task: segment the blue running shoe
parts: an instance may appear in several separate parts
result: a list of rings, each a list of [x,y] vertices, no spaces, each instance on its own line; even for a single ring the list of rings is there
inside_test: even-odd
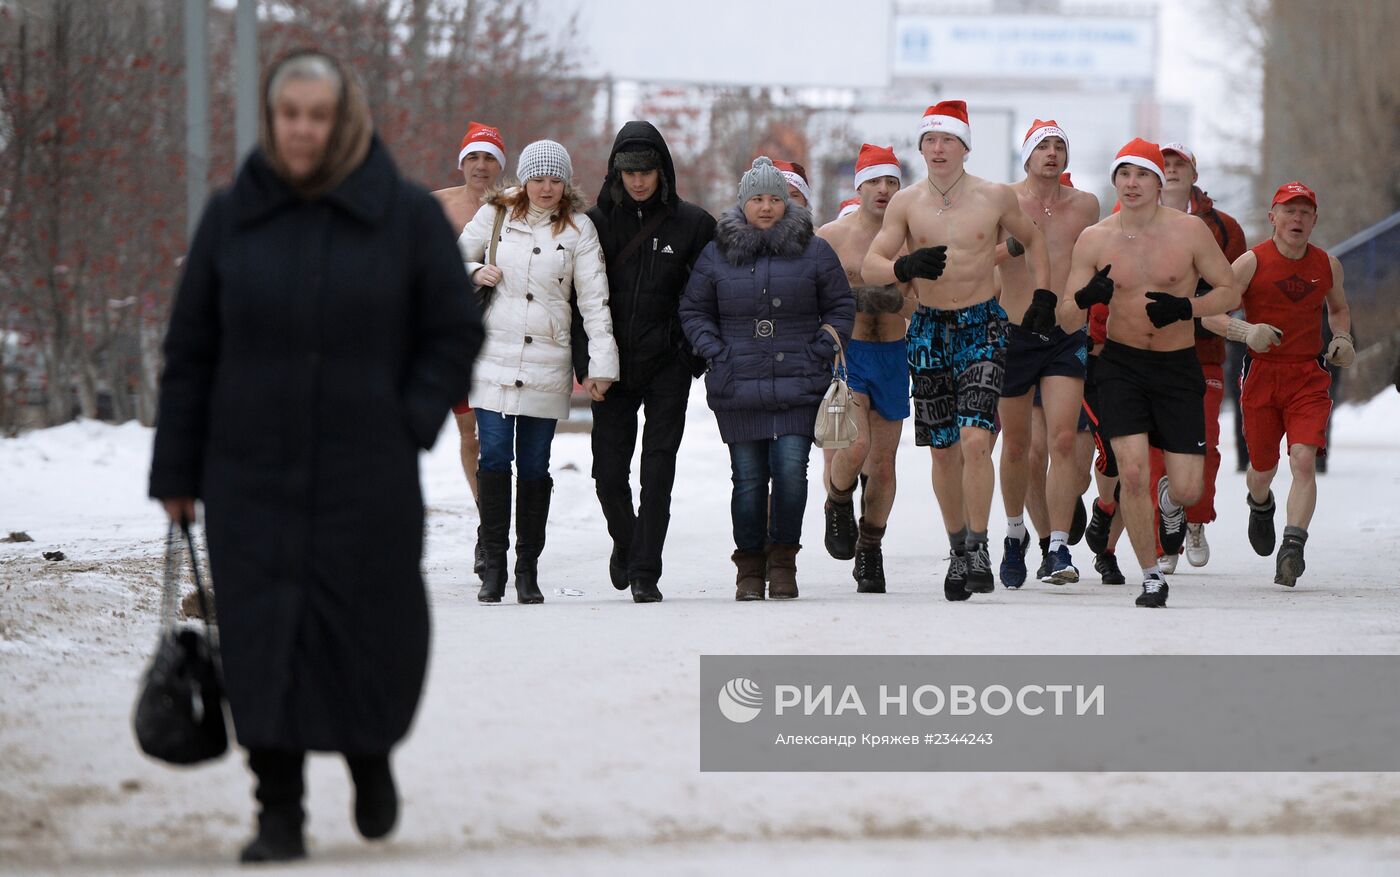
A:
[[[1019,589],[1024,583],[1027,577],[1027,569],[1025,561],[1025,556],[1030,540],[1029,531],[1020,541],[1009,536],[1004,539],[1004,553],[999,569],[999,575],[1002,585],[1009,589]]]
[[[1068,546],[1061,545],[1057,550],[1050,553],[1047,573],[1041,576],[1040,581],[1050,584],[1059,585],[1079,582],[1079,572],[1073,564]]]

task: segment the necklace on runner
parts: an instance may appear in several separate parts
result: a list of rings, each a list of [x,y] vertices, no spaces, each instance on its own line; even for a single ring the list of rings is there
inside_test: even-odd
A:
[[[1119,212],[1120,226],[1120,232],[1127,240],[1134,240],[1154,221],[1158,211],[1155,208],[1152,217],[1135,233],[1131,234],[1127,232],[1123,218],[1123,213]],[[1050,212],[1047,210],[1047,214]]]
[[[1043,211],[1046,216],[1054,216],[1048,204],[1037,195],[1034,190],[1028,186],[1027,188],[1040,205]],[[1050,203],[1056,203],[1059,198],[1059,187],[1057,183],[1056,194],[1051,199]]]
[[[966,174],[965,168],[957,179],[945,190],[938,187],[932,180],[931,176],[926,178],[929,184],[942,198],[942,208],[939,209],[938,214],[940,215],[947,209],[951,207],[953,202],[949,197],[949,193],[956,187],[961,180]]]

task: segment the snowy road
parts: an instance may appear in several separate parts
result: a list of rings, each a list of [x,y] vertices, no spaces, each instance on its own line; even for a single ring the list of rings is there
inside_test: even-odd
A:
[[[760,864],[768,873],[893,873],[919,862],[956,865],[968,873],[1195,873],[1400,873],[1400,779],[1378,774],[702,774],[698,770],[698,654],[1343,654],[1400,652],[1400,502],[1400,395],[1338,413],[1331,473],[1323,477],[1305,575],[1296,591],[1272,585],[1272,560],[1255,557],[1244,540],[1243,482],[1226,447],[1209,567],[1177,569],[1168,611],[1134,609],[1135,586],[1037,585],[948,605],[940,593],[946,547],[928,481],[928,459],[907,430],[899,464],[900,491],[885,544],[891,594],[856,595],[847,564],[828,559],[821,547],[820,491],[810,493],[796,603],[735,604],[728,517],[729,462],[701,396],[695,395],[678,477],[662,604],[638,607],[606,582],[607,541],[588,475],[588,436],[562,433],[555,443],[556,492],[541,573],[546,605],[479,607],[469,569],[474,518],[450,427],[423,465],[430,515],[426,567],[434,609],[434,648],[427,691],[415,730],[396,758],[405,805],[402,827],[387,846],[368,849],[353,835],[345,768],[331,757],[312,759],[309,780],[311,867],[316,872],[459,873],[707,873]],[[236,757],[188,773],[159,767],[137,754],[127,723],[137,677],[153,640],[163,524],[143,492],[151,435],[138,427],[80,423],[0,442],[0,531],[25,530],[36,542],[0,545],[0,869],[188,873],[192,866],[223,871],[252,824],[249,779]],[[999,545],[1004,520],[994,509],[992,540]],[[39,554],[56,548],[69,559],[49,564]]]

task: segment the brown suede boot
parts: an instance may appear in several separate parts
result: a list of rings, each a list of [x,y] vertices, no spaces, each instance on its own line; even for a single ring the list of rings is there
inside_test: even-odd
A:
[[[767,555],[770,578],[769,579],[768,596],[773,599],[794,599],[798,597],[795,557],[801,548],[801,544],[774,544],[769,546]]]
[[[736,600],[741,601],[764,600],[764,571],[765,555],[761,552],[742,552],[736,550],[731,557],[737,568],[736,585]]]

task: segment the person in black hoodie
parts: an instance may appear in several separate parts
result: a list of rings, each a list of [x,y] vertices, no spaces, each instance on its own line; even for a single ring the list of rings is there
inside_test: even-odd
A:
[[[704,361],[693,356],[683,336],[677,315],[678,305],[697,257],[714,236],[716,221],[700,207],[679,199],[671,154],[661,133],[647,121],[628,121],[618,132],[609,158],[608,171],[595,206],[586,213],[597,229],[607,264],[614,335],[620,353],[621,377],[602,401],[592,402],[593,479],[613,544],[609,565],[610,580],[618,591],[630,588],[634,602],[660,602],[661,554],[668,526],[676,459],[683,432],[691,381],[704,371]],[[637,413],[643,405],[646,413],[642,442],[640,507],[634,510],[629,471],[638,432]],[[587,339],[576,316],[573,345],[575,371],[581,382],[587,375]]]

